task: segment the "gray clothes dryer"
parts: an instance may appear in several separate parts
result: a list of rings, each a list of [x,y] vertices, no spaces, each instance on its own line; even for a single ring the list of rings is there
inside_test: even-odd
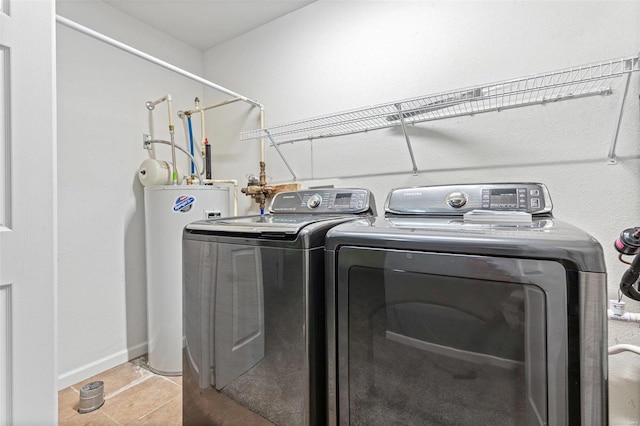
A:
[[[516,182],[512,184],[456,185],[394,189],[387,198],[384,217],[372,223],[354,222],[333,227],[327,235],[328,424],[387,425],[607,425],[606,290],[605,264],[601,245],[587,233],[551,216],[551,200],[545,185]]]
[[[324,244],[326,232],[332,227],[347,221],[375,216],[375,203],[371,193],[364,189],[325,189],[297,191],[277,194],[270,205],[269,214],[198,221],[186,226],[183,233],[183,264],[185,348],[183,352],[183,424],[236,424],[321,425],[326,423],[326,405],[325,283]]]

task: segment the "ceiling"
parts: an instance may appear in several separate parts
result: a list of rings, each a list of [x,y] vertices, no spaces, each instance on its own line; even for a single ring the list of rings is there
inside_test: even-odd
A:
[[[316,1],[317,0],[103,0],[108,4],[126,14],[131,16],[184,42],[202,50],[206,50],[218,44],[247,32]]]

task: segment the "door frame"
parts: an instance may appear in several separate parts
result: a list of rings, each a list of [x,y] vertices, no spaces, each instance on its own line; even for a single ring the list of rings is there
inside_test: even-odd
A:
[[[0,371],[4,367],[4,380],[0,382],[0,424],[55,424],[57,420],[57,200],[55,30],[55,1],[0,0],[0,45],[4,46],[4,64],[0,79],[4,90],[0,93],[1,113],[5,122],[0,140],[1,161],[0,194],[3,210],[0,237],[0,288],[3,294],[0,301]]]

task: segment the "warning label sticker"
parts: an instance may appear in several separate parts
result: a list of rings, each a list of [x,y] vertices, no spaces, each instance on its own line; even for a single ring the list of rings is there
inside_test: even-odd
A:
[[[184,213],[188,212],[192,209],[196,199],[192,196],[185,195],[181,195],[175,200],[173,208],[173,212],[180,212]]]

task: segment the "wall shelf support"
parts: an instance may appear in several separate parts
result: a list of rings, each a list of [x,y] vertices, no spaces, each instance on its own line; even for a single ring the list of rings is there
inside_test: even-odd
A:
[[[410,138],[406,129],[405,119],[402,110],[402,106],[399,102],[395,106],[397,107],[400,122],[403,132],[407,145],[412,164],[413,175],[416,176],[418,175],[418,171],[411,143]]]
[[[278,146],[278,144],[276,144],[269,131],[265,129],[265,133],[266,135],[269,139],[276,150],[280,157],[291,174],[294,181],[294,183],[297,179],[296,175],[290,166],[282,152]]]
[[[618,110],[619,112],[618,116],[614,130],[608,155],[608,164],[613,165],[617,164],[617,161],[615,153],[616,146],[622,118],[624,104],[628,90],[629,84],[630,84],[631,74],[627,73],[626,80],[623,95],[620,97]]]

